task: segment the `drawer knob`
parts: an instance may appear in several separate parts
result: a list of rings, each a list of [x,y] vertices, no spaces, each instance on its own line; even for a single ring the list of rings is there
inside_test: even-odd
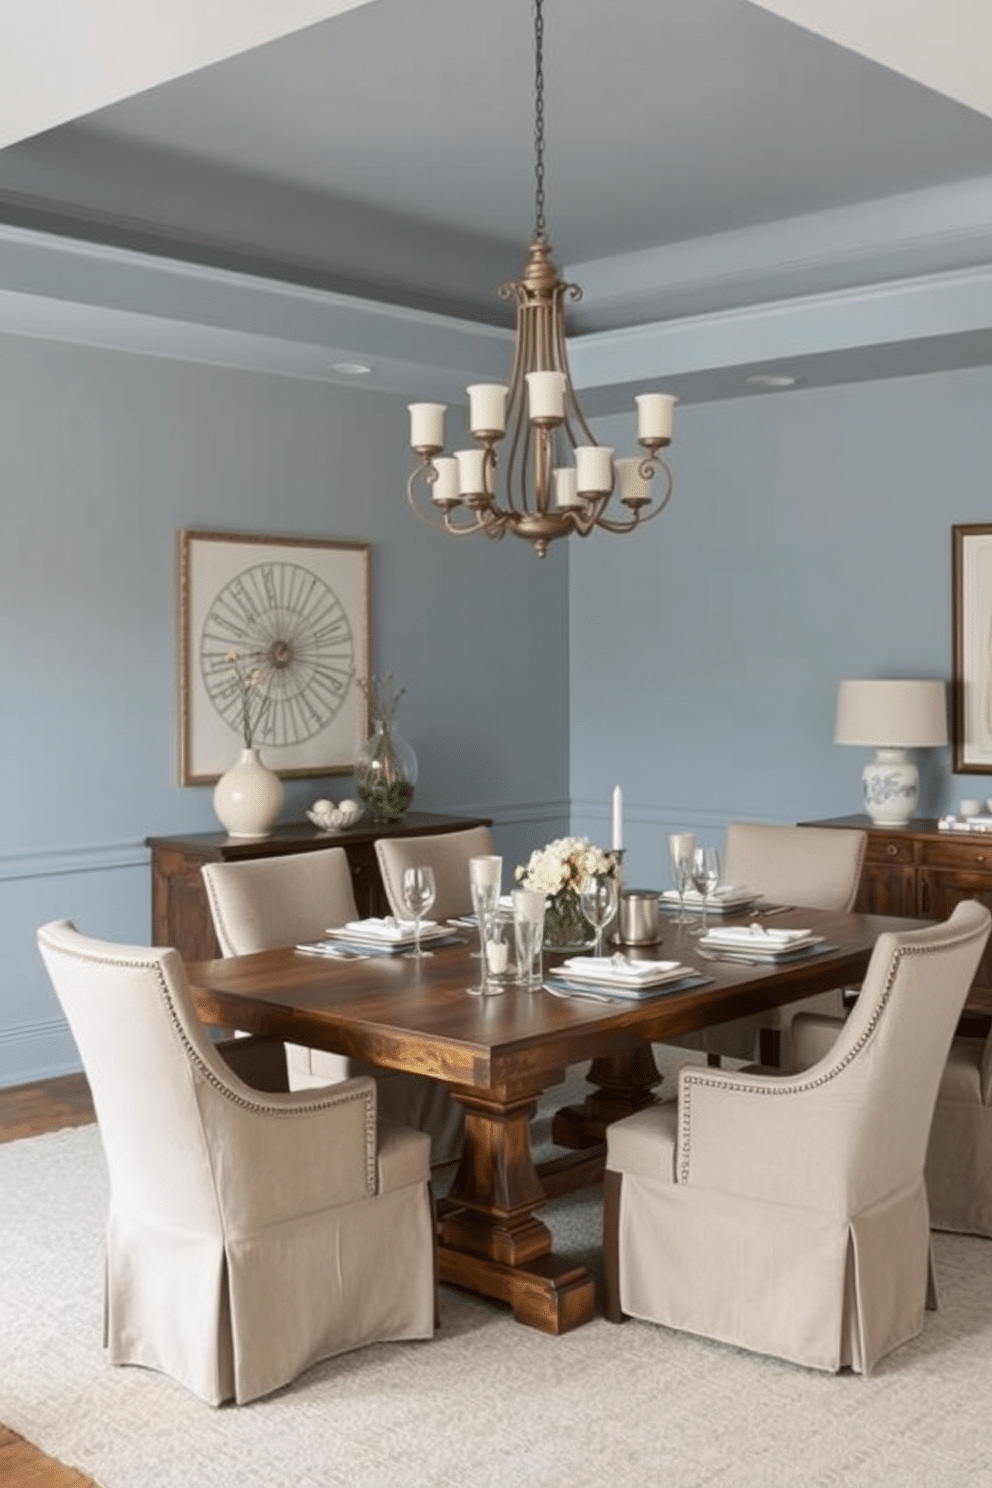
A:
[[[978,863],[984,863],[986,859],[986,855],[983,853],[979,853],[975,855],[975,861]]]
[[[890,843],[886,845],[886,853],[891,857],[896,856],[898,851],[897,847],[894,844]]]

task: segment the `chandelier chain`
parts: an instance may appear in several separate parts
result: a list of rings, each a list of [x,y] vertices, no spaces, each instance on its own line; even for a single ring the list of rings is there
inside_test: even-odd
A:
[[[544,28],[542,6],[543,0],[535,0],[535,154],[535,238],[543,241],[547,238],[545,213],[544,164],[544,99],[543,40]]]

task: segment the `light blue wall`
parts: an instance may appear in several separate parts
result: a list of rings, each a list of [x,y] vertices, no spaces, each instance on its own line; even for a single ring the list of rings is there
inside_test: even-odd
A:
[[[399,722],[420,756],[419,808],[492,815],[508,866],[567,826],[567,554],[561,550],[540,564],[524,543],[448,539],[417,522],[404,503],[407,415],[401,399],[348,388],[8,336],[0,338],[0,710],[0,1086],[78,1068],[75,1052],[34,946],[34,929],[47,918],[69,916],[90,934],[147,944],[150,932],[147,834],[216,830],[209,787],[179,787],[177,735],[177,532],[184,527],[363,540],[371,543],[372,666],[395,671],[408,687]],[[284,819],[299,819],[313,798],[349,794],[349,778],[288,782]]]
[[[570,828],[608,841],[610,790],[621,782],[627,800],[628,884],[665,885],[664,834],[684,825],[715,841],[735,815],[784,822],[857,810],[863,751],[832,745],[835,685],[842,676],[951,675],[950,525],[992,519],[987,432],[992,372],[985,369],[680,408],[671,459],[677,483],[672,508],[634,539],[593,538],[554,548],[542,564],[524,543],[445,539],[415,521],[404,505],[406,415],[401,400],[362,390],[0,336],[0,701],[0,966],[0,1085],[76,1068],[76,1056],[33,946],[35,926],[63,914],[99,936],[148,940],[147,834],[214,829],[209,788],[177,785],[176,532],[185,527],[337,537],[371,542],[373,665],[393,668],[409,686],[400,721],[422,760],[418,806],[493,815],[507,867],[554,834]],[[950,777],[949,750],[923,756],[923,813],[950,809],[961,795],[985,794],[981,777]],[[285,818],[298,818],[316,795],[345,795],[350,780],[290,782]],[[633,445],[633,419],[602,420],[596,432],[623,453]]]
[[[574,544],[570,559],[571,768],[573,829],[608,841],[610,790],[621,782],[627,801],[627,884],[666,887],[665,833],[681,826],[715,842],[734,816],[788,822],[860,811],[860,771],[870,752],[832,744],[837,680],[846,677],[950,677],[952,640],[950,579],[951,525],[992,519],[992,464],[988,435],[992,372],[984,369],[679,408],[671,460],[676,482],[672,506],[635,539],[594,538]],[[952,778],[949,750],[921,752],[921,816],[953,809],[959,796],[992,794],[979,776]],[[616,417],[599,423],[596,435],[622,452],[634,449],[633,419]]]

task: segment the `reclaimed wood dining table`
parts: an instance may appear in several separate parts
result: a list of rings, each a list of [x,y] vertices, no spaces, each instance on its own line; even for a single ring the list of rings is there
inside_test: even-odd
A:
[[[509,1304],[518,1321],[557,1335],[591,1320],[595,1312],[594,1282],[582,1264],[553,1252],[551,1233],[535,1212],[551,1197],[597,1179],[603,1168],[605,1128],[611,1122],[653,1101],[660,1079],[651,1043],[862,981],[876,938],[882,931],[918,928],[920,920],[794,909],[775,918],[776,927],[810,927],[830,948],[805,958],[761,964],[705,959],[687,928],[666,922],[663,943],[631,954],[679,961],[708,978],[703,985],[636,1001],[561,997],[511,985],[494,994],[476,996],[480,967],[468,941],[438,949],[422,961],[395,956],[339,961],[287,948],[188,965],[187,971],[200,1018],[207,1025],[236,1028],[357,1057],[383,1068],[414,1072],[441,1081],[466,1112],[463,1154],[449,1194],[437,1213],[440,1280]],[[583,1104],[558,1112],[553,1125],[554,1141],[568,1150],[538,1168],[533,1161],[529,1122],[544,1091],[564,1080],[567,1068],[588,1060],[591,1090]],[[556,958],[545,956],[546,977]]]

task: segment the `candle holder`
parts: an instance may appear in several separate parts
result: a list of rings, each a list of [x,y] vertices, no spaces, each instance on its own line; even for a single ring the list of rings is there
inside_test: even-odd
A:
[[[608,929],[608,941],[611,946],[619,947],[624,944],[621,936],[620,921],[620,907],[624,889],[624,876],[623,865],[626,849],[620,848],[611,849],[612,856],[616,859],[616,867],[614,875],[617,887],[617,910],[611,925]]]

